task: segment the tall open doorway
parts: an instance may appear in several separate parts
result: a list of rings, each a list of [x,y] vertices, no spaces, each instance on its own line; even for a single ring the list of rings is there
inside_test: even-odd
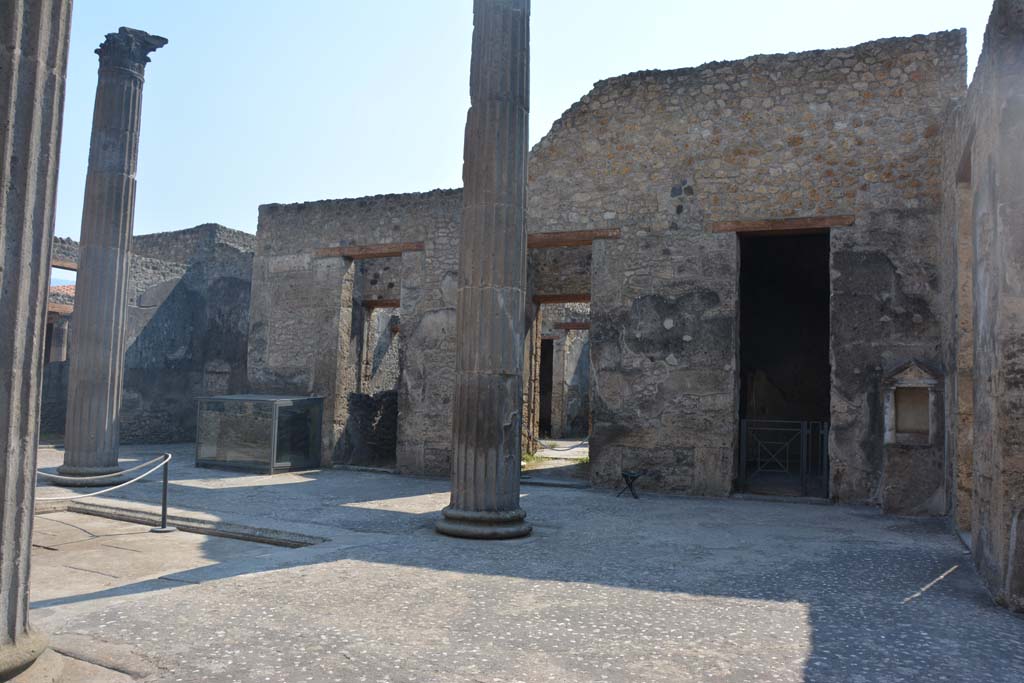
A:
[[[827,233],[740,237],[740,364],[741,378],[740,417],[741,421],[738,488],[749,493],[828,497],[828,467],[827,446],[830,405],[829,316],[829,237]]]
[[[542,339],[540,351],[539,403],[539,430],[541,438],[550,438],[552,434],[552,402],[553,380],[553,349],[554,343],[552,339]]]
[[[573,300],[577,295],[557,295],[551,304],[535,300],[537,310],[524,351],[524,426],[523,481],[553,481],[580,486],[589,481],[590,372],[589,343],[589,305],[585,294],[580,301]]]

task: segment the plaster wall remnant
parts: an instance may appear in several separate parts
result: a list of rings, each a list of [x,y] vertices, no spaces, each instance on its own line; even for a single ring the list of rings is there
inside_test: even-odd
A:
[[[524,536],[532,531],[519,504],[521,448],[523,357],[526,315],[526,210],[529,92],[529,0],[475,0],[470,82],[471,104],[467,119],[464,147],[462,233],[460,237],[456,329],[456,380],[453,407],[452,497],[436,527],[440,533],[471,538],[500,539]]]
[[[46,647],[47,637],[29,626],[29,580],[37,456],[38,418],[50,264],[72,3],[68,0],[6,0],[0,14],[0,128],[0,327],[0,466],[0,638],[0,679],[7,680],[32,665]]]
[[[943,180],[945,229],[942,244],[947,264],[949,309],[955,316],[943,345],[947,362],[954,362],[966,350],[974,351],[970,382],[963,382],[959,372],[954,379],[953,393],[973,392],[973,403],[950,400],[951,424],[971,429],[969,441],[963,433],[946,443],[952,462],[948,470],[955,477],[971,477],[969,482],[957,482],[956,490],[969,489],[971,546],[976,566],[997,601],[1024,612],[1024,413],[1024,1],[996,0],[987,28],[982,53],[968,93],[951,108],[944,130]],[[962,278],[956,274],[966,267],[959,245],[962,222],[969,220],[973,242],[972,312],[956,293]],[[973,315],[970,327],[959,324],[955,317]],[[960,459],[972,459],[969,467],[956,463]],[[968,502],[959,497],[955,502],[961,509]],[[971,330],[971,340],[960,333],[965,328]]]
[[[167,39],[124,27],[109,35],[96,51],[100,62],[81,231],[81,267],[76,284],[75,333],[71,359],[64,463],[59,470],[64,476],[91,476],[118,472],[119,422],[124,365],[128,272],[131,249],[142,91],[148,54],[166,44]]]

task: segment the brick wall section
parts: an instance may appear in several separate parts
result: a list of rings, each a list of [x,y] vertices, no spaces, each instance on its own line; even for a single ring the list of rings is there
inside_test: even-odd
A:
[[[940,130],[947,103],[963,91],[965,60],[963,31],[871,42],[848,49],[765,56],[674,71],[636,73],[603,81],[562,117],[531,154],[529,208],[530,232],[620,227],[623,238],[596,242],[592,249],[591,357],[594,363],[592,469],[596,483],[614,483],[623,467],[652,470],[645,484],[661,489],[721,495],[731,491],[737,435],[737,236],[709,232],[711,221],[855,214],[856,226],[832,231],[833,300],[832,495],[840,500],[877,501],[882,459],[881,408],[877,389],[881,373],[911,357],[938,362],[945,303],[938,288],[935,242],[940,228]]]

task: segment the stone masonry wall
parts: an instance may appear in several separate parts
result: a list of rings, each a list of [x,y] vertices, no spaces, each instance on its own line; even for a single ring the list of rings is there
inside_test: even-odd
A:
[[[253,299],[249,349],[249,377],[255,391],[322,395],[325,399],[323,458],[324,463],[346,460],[344,435],[348,421],[348,395],[357,391],[366,314],[355,302],[383,298],[400,298],[400,365],[397,464],[402,471],[447,475],[451,435],[451,394],[454,383],[454,308],[457,236],[462,191],[440,190],[426,193],[260,207],[252,293]],[[424,250],[366,263],[341,257],[318,258],[315,251],[331,246],[384,244],[403,242],[424,242]]]
[[[956,476],[970,476],[970,494],[972,550],[976,565],[997,601],[1024,612],[1024,346],[1024,3],[1019,0],[997,0],[990,18],[981,58],[966,98],[952,112],[946,126],[945,189],[947,244],[953,243],[961,221],[969,221],[973,238],[973,378],[973,429],[969,453],[955,452],[957,458],[972,457],[971,467],[956,466]],[[959,355],[960,331],[953,327],[947,340],[947,356]]]
[[[940,126],[949,101],[964,91],[964,32],[952,32],[877,41],[846,49],[763,56],[675,71],[642,72],[603,81],[563,116],[531,153],[529,208],[530,232],[621,228],[622,239],[596,241],[592,247],[591,354],[593,369],[591,463],[595,483],[613,484],[624,467],[650,471],[640,483],[660,489],[720,495],[731,491],[735,462],[738,414],[738,251],[736,234],[710,232],[712,221],[855,214],[854,226],[832,230],[833,292],[831,494],[841,500],[876,501],[881,469],[881,409],[877,387],[881,373],[914,355],[935,363],[943,330],[944,303],[935,274],[937,257],[931,245],[940,229]]]
[[[247,388],[246,359],[253,236],[210,223],[187,230],[134,237],[129,280],[125,369],[121,424],[122,443],[163,443],[191,441],[195,438],[195,398],[204,395],[244,392]],[[48,364],[45,370],[43,431],[62,434],[67,392],[66,362]],[[55,247],[66,261],[77,261],[77,243],[63,239]],[[72,314],[70,355],[74,353],[74,318]]]

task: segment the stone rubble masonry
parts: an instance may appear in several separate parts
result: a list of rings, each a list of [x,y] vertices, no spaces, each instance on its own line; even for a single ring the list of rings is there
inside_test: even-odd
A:
[[[201,396],[247,392],[246,364],[252,261],[256,236],[214,224],[206,224],[184,230],[135,236],[129,269],[124,380],[120,418],[120,438],[123,443],[175,443],[195,439],[195,399]],[[50,363],[45,366],[41,431],[48,434],[62,434],[65,426],[68,372],[68,363]],[[78,244],[65,238],[62,249],[72,263]]]
[[[46,637],[29,625],[29,578],[37,454],[38,420],[51,243],[53,232],[71,11],[71,0],[5,0],[0,11],[0,229],[0,382],[0,515],[0,679],[7,680],[33,663],[46,647]]]
[[[881,382],[883,373],[915,357],[948,373],[943,351],[949,293],[938,245],[943,231],[939,133],[948,103],[964,91],[966,57],[962,30],[874,42],[846,49],[759,57],[668,72],[643,72],[604,81],[562,117],[531,153],[528,207],[529,232],[620,228],[623,237],[583,247],[530,250],[529,295],[589,295],[592,420],[591,457],[594,484],[613,485],[624,467],[656,471],[640,483],[647,488],[722,496],[732,490],[737,436],[738,239],[735,234],[710,232],[710,221],[846,213],[855,215],[855,225],[832,230],[832,496],[841,501],[878,502],[883,469]],[[424,250],[403,253],[388,273],[353,275],[352,291],[383,298],[397,279],[401,302],[398,469],[407,473],[445,475],[450,471],[456,253],[462,193],[452,190],[261,207],[254,269],[249,374],[254,390],[318,393],[343,399],[337,412],[325,411],[325,462],[330,462],[346,421],[344,399],[356,384],[359,365],[342,357],[337,331],[310,344],[310,331],[325,334],[309,322],[347,318],[346,345],[362,337],[351,328],[353,295],[343,291],[339,257],[317,258],[316,251],[329,246],[424,242]],[[532,400],[525,384],[524,431],[529,432]]]
[[[90,476],[118,471],[119,423],[124,362],[128,275],[131,248],[139,135],[141,123],[141,101],[145,67],[150,53],[168,43],[164,38],[124,27],[108,35],[96,52],[100,62],[81,230],[81,262],[76,284],[76,304],[73,320],[75,331],[70,366],[65,458],[59,472],[66,476]]]
[[[868,42],[851,48],[754,57],[681,70],[640,72],[602,81],[559,119],[531,153],[528,203],[530,232],[620,228],[621,239],[596,241],[591,248],[592,478],[596,484],[614,485],[624,468],[650,471],[642,486],[694,494],[724,495],[732,491],[738,433],[738,236],[711,232],[710,222],[851,214],[855,224],[831,230],[832,316],[831,495],[840,501],[877,502],[882,469],[881,374],[913,357],[939,365],[946,299],[938,291],[936,239],[941,231],[940,129],[948,102],[963,93],[966,59],[963,31]]]
[[[959,357],[964,345],[973,350],[972,376],[966,386],[955,386],[959,393],[973,392],[972,411],[964,422],[973,427],[969,441],[963,434],[950,445],[970,444],[968,452],[953,452],[953,461],[971,459],[970,467],[958,464],[947,469],[947,476],[970,478],[967,482],[957,481],[956,493],[969,492],[970,527],[975,564],[997,601],[1024,612],[1024,3],[1020,0],[996,0],[988,25],[982,53],[967,96],[953,106],[943,136],[945,143],[944,163],[946,272],[957,273],[958,266],[966,269],[965,256],[957,247],[966,221],[972,236],[973,250],[965,255],[973,260],[972,307],[955,293],[961,278],[949,278],[948,307],[962,316],[973,309],[972,340],[963,340],[961,324],[949,327],[945,346],[947,359]],[[955,504],[962,509],[969,501],[959,497]]]
[[[462,232],[459,249],[456,337],[456,381],[453,411],[452,498],[435,528],[446,535],[483,539],[516,538],[532,531],[519,504],[527,279],[526,209],[529,99],[529,0],[475,0],[470,79],[470,107],[467,117],[464,148]]]
[[[54,237],[51,251],[53,263],[61,263],[78,264],[80,261],[80,251],[78,242],[69,238]]]
[[[462,190],[436,190],[432,192],[260,207],[252,276],[252,295],[248,344],[248,376],[253,392],[310,394],[324,396],[323,463],[343,461],[349,394],[357,391],[360,379],[365,315],[359,310],[363,302],[380,298],[399,299],[399,357],[397,467],[401,472],[448,476],[451,445],[451,399],[454,388],[454,336],[458,238],[462,200]],[[425,248],[395,257],[357,261],[341,257],[318,257],[316,252],[327,246],[423,242]]]

